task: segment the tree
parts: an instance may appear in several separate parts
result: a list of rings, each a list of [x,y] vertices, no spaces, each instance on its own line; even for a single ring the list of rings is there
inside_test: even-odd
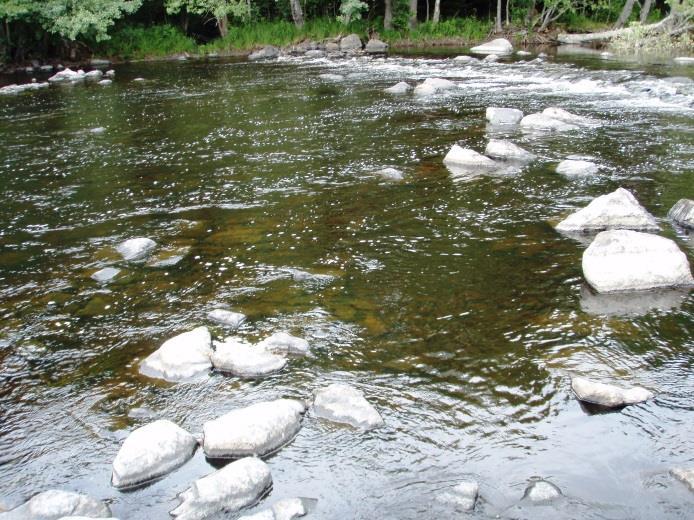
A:
[[[495,32],[497,33],[501,33],[503,29],[502,26],[502,0],[497,0],[496,18],[495,25]]]
[[[417,25],[417,14],[418,0],[409,0],[409,20],[408,24],[410,29],[414,29]]]
[[[624,26],[626,22],[629,18],[632,12],[634,6],[635,0],[626,0],[623,8],[614,26],[614,29],[618,29]]]
[[[384,29],[388,30],[392,30],[393,26],[393,9],[392,0],[385,0],[384,23]]]
[[[647,20],[652,4],[652,0],[643,0],[643,4],[641,8],[640,17],[640,23],[644,24]]]
[[[303,13],[301,5],[299,0],[290,0],[290,4],[292,16],[295,26],[299,28],[303,27],[304,23]]]
[[[435,3],[433,16],[432,21],[434,25],[438,24],[438,23],[440,19],[440,0],[435,0]]]
[[[228,34],[228,17],[232,16],[246,21],[250,16],[250,0],[209,0],[165,0],[166,13],[175,14],[185,8],[187,12],[194,14],[212,16],[215,20],[221,36],[224,37]]]

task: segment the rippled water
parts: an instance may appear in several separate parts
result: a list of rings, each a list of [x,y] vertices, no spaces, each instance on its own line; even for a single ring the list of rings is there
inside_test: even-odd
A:
[[[111,502],[115,517],[165,519],[190,481],[213,470],[200,452],[181,469],[145,489],[121,494],[110,487],[110,464],[127,432],[155,417],[169,418],[198,433],[204,421],[240,406],[280,396],[310,397],[314,388],[344,380],[363,390],[384,416],[386,427],[364,435],[308,416],[296,440],[269,460],[275,484],[268,502],[295,496],[317,498],[314,518],[446,518],[454,515],[436,496],[466,477],[479,479],[481,495],[475,517],[550,518],[688,518],[692,511],[692,493],[667,474],[670,467],[694,464],[693,296],[688,293],[643,294],[617,301],[594,296],[584,285],[579,261],[585,245],[556,233],[550,224],[593,198],[622,186],[631,190],[691,258],[694,239],[673,229],[664,217],[679,197],[694,198],[694,86],[692,69],[560,57],[549,61],[462,65],[444,57],[408,57],[330,62],[288,59],[272,64],[199,61],[121,66],[113,87],[86,85],[0,98],[0,172],[4,206],[0,216],[0,500],[10,506],[38,491],[56,487],[87,492]],[[316,357],[292,360],[284,372],[257,382],[215,374],[191,384],[168,384],[139,375],[137,363],[172,335],[206,323],[206,312],[223,305],[250,316],[240,333],[253,341],[281,328],[310,339]],[[453,180],[441,158],[455,142],[483,151],[488,138],[502,135],[541,157],[514,176]],[[484,109],[489,105],[517,107],[527,113],[554,105],[601,120],[601,127],[563,135],[501,134],[485,126]],[[589,415],[571,395],[568,379],[573,373],[654,390],[657,399],[610,414]],[[428,100],[389,96],[381,91],[399,80],[414,81],[434,76],[456,80],[461,88]],[[154,261],[184,255],[176,265],[122,264],[113,246],[132,236],[150,236],[161,245]],[[556,162],[571,154],[594,156],[603,170],[588,181],[566,180],[552,171]],[[531,507],[519,500],[532,477],[549,478],[567,495],[558,505]],[[123,269],[115,281],[103,287],[89,278],[94,271],[111,264]],[[389,166],[404,170],[405,182],[383,182],[372,171]],[[346,74],[346,81],[334,84],[318,77],[325,72]],[[292,268],[326,276],[293,281]],[[216,337],[227,336],[223,328],[210,327]]]

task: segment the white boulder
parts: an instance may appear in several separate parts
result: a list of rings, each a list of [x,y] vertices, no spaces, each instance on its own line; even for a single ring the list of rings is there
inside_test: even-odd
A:
[[[679,468],[675,468],[670,471],[672,475],[683,483],[692,491],[694,491],[694,469],[690,468],[691,469]]]
[[[631,192],[621,187],[612,193],[597,197],[584,208],[570,215],[556,226],[557,230],[564,232],[592,232],[610,229],[630,229],[640,231],[659,231],[659,226],[654,217],[644,208],[638,202]]]
[[[222,309],[215,309],[208,313],[208,319],[214,322],[231,328],[236,329],[246,320],[246,316],[244,314]]]
[[[686,228],[694,229],[694,200],[688,199],[680,199],[670,210],[668,213],[668,217],[674,222],[679,225]]]
[[[345,76],[339,74],[329,73],[319,74],[319,78],[326,81],[337,82],[341,82],[345,80]]]
[[[354,427],[366,430],[375,428],[385,423],[379,413],[365,398],[362,392],[346,384],[335,383],[315,392],[313,410],[316,416],[335,422],[348,424]]]
[[[628,389],[624,389],[611,385],[596,382],[580,377],[573,377],[571,380],[571,386],[572,390],[578,399],[585,402],[611,408],[620,407],[640,403],[648,400],[652,398],[653,394],[649,391],[641,387],[635,387]]]
[[[485,155],[494,159],[522,162],[529,162],[535,159],[535,155],[523,149],[511,142],[507,140],[490,139],[485,150]]]
[[[114,278],[120,273],[120,269],[115,268],[111,267],[106,267],[92,274],[91,278],[100,283],[105,283],[110,281]]]
[[[608,292],[642,290],[664,287],[690,286],[694,284],[687,257],[672,240],[655,235],[628,230],[610,230],[599,233],[583,254],[582,265],[584,275],[588,283],[598,292]]]
[[[428,78],[414,88],[414,95],[420,97],[433,95],[438,93],[456,88],[456,84],[448,80],[440,78]]]
[[[519,50],[515,53],[519,56],[528,56],[532,55],[532,53],[528,51],[523,50]]]
[[[5,520],[56,520],[68,516],[86,516],[92,518],[107,518],[111,517],[110,509],[104,502],[85,495],[73,492],[58,490],[48,490],[34,496],[28,501],[14,509],[4,513],[0,513],[0,519]]]
[[[576,125],[588,125],[594,123],[594,121],[588,118],[571,113],[563,109],[556,107],[550,107],[543,110],[542,114],[547,117],[564,122],[565,123]]]
[[[599,170],[598,166],[594,163],[590,161],[566,159],[559,163],[556,168],[556,172],[565,176],[574,178],[588,176],[597,174]]]
[[[465,149],[456,144],[452,147],[443,160],[444,164],[489,170],[497,168],[497,164],[491,159],[471,149]]]
[[[412,86],[405,82],[400,82],[390,87],[385,89],[385,92],[398,95],[405,94],[411,90],[412,90]]]
[[[306,410],[306,406],[303,402],[292,399],[278,399],[273,401],[261,402],[247,407],[234,410],[216,419],[206,422],[203,427],[204,440],[203,447],[206,456],[210,458],[236,458],[250,455],[263,456],[274,453],[293,439],[301,427],[302,417]]]
[[[293,336],[285,332],[281,331],[273,334],[259,343],[258,347],[270,352],[280,354],[286,354],[307,355],[310,351],[309,343],[305,339]]]
[[[212,364],[210,357],[212,353],[212,342],[210,333],[206,327],[200,327],[191,331],[180,334],[168,340],[157,350],[146,358],[140,366],[140,371],[145,375],[170,381],[178,381],[190,378],[211,368]]]
[[[86,74],[82,70],[72,71],[69,67],[64,69],[49,78],[47,82],[51,83],[74,82],[80,81],[85,79]]]
[[[474,509],[479,493],[479,486],[477,482],[473,481],[464,481],[441,495],[439,500],[452,504],[456,510],[464,512],[471,511]]]
[[[397,169],[391,167],[387,167],[376,171],[377,172],[373,172],[380,177],[385,180],[392,181],[400,181],[404,179],[403,172]]]
[[[85,79],[92,80],[98,80],[102,79],[104,73],[100,70],[96,69],[85,74]]]
[[[274,504],[271,508],[252,515],[241,516],[238,520],[293,520],[307,514],[307,510],[301,498],[289,498],[280,500]]]
[[[129,488],[147,482],[162,476],[179,467],[191,458],[198,444],[196,439],[189,433],[175,424],[167,420],[157,420],[134,430],[125,440],[113,462],[112,485],[118,488]]]
[[[519,123],[523,117],[523,112],[520,110],[511,108],[493,107],[488,107],[486,110],[486,118],[489,123],[495,125],[514,125]]]
[[[104,79],[100,81],[99,80],[97,84],[101,86],[109,86],[114,82],[110,79]]]
[[[531,502],[538,503],[548,502],[556,499],[562,496],[562,492],[557,486],[546,480],[538,480],[531,483],[525,490],[524,499],[530,500]]]
[[[567,123],[557,119],[552,118],[540,113],[535,113],[524,116],[520,123],[521,129],[528,131],[542,131],[561,132],[578,130],[580,128],[576,125]]]
[[[496,62],[499,60],[499,56],[496,54],[489,54],[482,59],[482,63],[483,62],[491,63]]]
[[[279,371],[286,366],[287,360],[283,357],[258,347],[232,339],[222,343],[215,343],[215,349],[211,356],[212,365],[217,370],[230,373],[240,377],[259,377]]]
[[[478,61],[477,59],[471,56],[467,55],[460,55],[453,58],[454,61],[462,63],[470,63]]]
[[[246,457],[231,463],[209,475],[195,481],[189,488],[178,496],[182,503],[175,509],[170,514],[179,520],[198,520],[206,518],[222,511],[232,513],[256,503],[266,492],[272,484],[272,479],[269,467],[262,461],[254,457]]]
[[[499,38],[475,47],[471,48],[471,52],[482,54],[498,54],[496,55],[510,54],[513,50],[513,46],[508,40],[503,38]]]
[[[148,238],[139,237],[137,238],[130,239],[123,242],[117,246],[117,250],[126,261],[134,261],[141,260],[147,257],[157,246],[156,242]]]

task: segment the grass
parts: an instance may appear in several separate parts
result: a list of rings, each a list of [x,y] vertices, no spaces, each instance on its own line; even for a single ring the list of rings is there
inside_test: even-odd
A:
[[[430,22],[420,23],[415,29],[407,31],[383,31],[381,35],[382,39],[393,45],[404,44],[430,44],[442,41],[454,41],[470,43],[481,41],[488,37],[492,28],[492,22],[473,18],[453,18],[434,24]]]
[[[99,43],[95,50],[97,54],[106,56],[117,57],[125,59],[139,59],[151,57],[160,57],[183,53],[197,53],[198,46],[195,40],[185,35],[181,30],[169,25],[156,25],[151,27],[131,26],[126,26],[114,32],[109,40]]]

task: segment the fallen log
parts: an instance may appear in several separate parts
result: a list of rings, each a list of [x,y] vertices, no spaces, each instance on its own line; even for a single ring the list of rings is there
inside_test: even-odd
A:
[[[574,44],[579,45],[584,43],[605,42],[617,37],[624,36],[637,32],[640,34],[650,34],[666,32],[672,34],[681,33],[681,24],[671,15],[658,22],[650,25],[632,27],[584,34],[574,34],[562,33],[557,36],[557,41],[562,44]]]

